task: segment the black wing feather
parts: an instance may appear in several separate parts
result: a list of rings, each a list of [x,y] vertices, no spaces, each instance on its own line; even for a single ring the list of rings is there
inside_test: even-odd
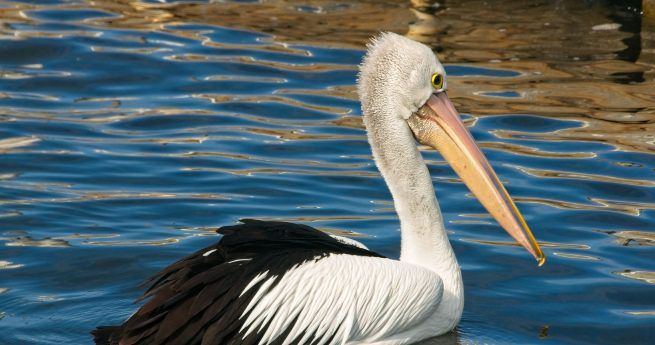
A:
[[[371,251],[339,242],[330,236],[309,226],[283,222],[263,221],[246,219],[242,224],[222,227],[216,231],[224,236],[216,243],[196,252],[165,268],[150,280],[150,286],[142,298],[149,298],[145,305],[119,327],[100,327],[93,332],[96,344],[120,345],[143,344],[257,344],[262,334],[252,333],[244,338],[239,332],[244,320],[240,319],[248,303],[258,289],[260,282],[240,297],[246,285],[262,272],[269,271],[270,276],[280,277],[296,265],[332,254],[345,254],[384,257]],[[277,341],[281,343],[285,336],[280,336]],[[209,255],[204,256],[209,250],[216,250]],[[249,260],[232,262],[241,259]]]

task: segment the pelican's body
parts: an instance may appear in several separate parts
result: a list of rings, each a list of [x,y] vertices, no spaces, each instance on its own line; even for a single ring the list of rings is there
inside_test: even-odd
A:
[[[428,47],[394,34],[383,34],[372,42],[362,65],[358,85],[367,133],[375,161],[390,189],[401,224],[401,256],[399,261],[385,258],[352,241],[332,237],[307,226],[279,222],[247,221],[243,224],[220,228],[218,232],[224,235],[218,243],[203,249],[168,267],[158,274],[147,295],[152,298],[122,326],[98,329],[95,333],[97,343],[126,344],[358,344],[390,345],[409,344],[450,331],[457,325],[463,311],[464,297],[461,271],[447,236],[427,168],[416,145],[416,140],[438,148],[500,224],[537,258],[544,257],[520,215],[459,120],[445,94],[445,71]]]

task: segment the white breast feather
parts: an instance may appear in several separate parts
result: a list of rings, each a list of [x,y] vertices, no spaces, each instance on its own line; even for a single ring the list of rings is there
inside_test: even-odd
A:
[[[265,332],[259,344],[269,344],[291,327],[290,331],[284,341],[283,345],[312,343],[319,344],[328,344],[365,343],[373,342],[407,330],[419,324],[436,311],[444,289],[438,274],[421,267],[384,258],[339,254],[334,254],[319,260],[306,262],[288,271],[275,286],[270,287],[276,277],[269,277],[260,287],[241,318],[246,318],[241,331],[246,330],[244,337],[253,332]]]

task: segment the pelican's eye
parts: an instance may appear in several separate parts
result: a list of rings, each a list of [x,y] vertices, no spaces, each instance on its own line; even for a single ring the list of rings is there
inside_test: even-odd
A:
[[[438,73],[434,73],[432,76],[431,81],[432,81],[432,85],[436,90],[440,90],[443,88],[443,84],[444,80],[443,79],[443,75],[442,75]]]

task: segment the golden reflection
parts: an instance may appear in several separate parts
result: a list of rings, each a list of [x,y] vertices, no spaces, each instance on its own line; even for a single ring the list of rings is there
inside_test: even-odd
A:
[[[138,48],[116,47],[112,47],[92,46],[90,50],[94,52],[111,53],[116,53],[139,54],[155,54],[160,53],[169,52],[172,50],[168,48],[148,47],[150,48]]]
[[[535,156],[549,158],[574,158],[579,159],[592,158],[596,157],[596,154],[592,152],[564,152],[546,151],[536,148],[523,145],[514,144],[503,142],[480,142],[479,146],[483,148],[490,148],[504,151],[515,154],[531,156]]]
[[[641,281],[651,284],[655,284],[655,272],[649,271],[640,271],[624,270],[626,271],[618,272],[613,272],[616,274],[624,277]]]
[[[256,103],[271,102],[282,103],[286,105],[290,105],[298,108],[302,108],[317,111],[336,114],[345,114],[350,110],[345,108],[322,106],[313,105],[308,103],[298,101],[285,97],[275,95],[267,96],[255,96],[223,95],[193,94],[191,97],[209,100],[213,103],[238,102],[247,102]]]
[[[342,127],[345,127],[357,129],[364,129],[363,121],[362,121],[361,117],[348,116],[344,116],[330,122],[331,124]]]
[[[0,260],[0,270],[10,269],[14,269],[19,268],[25,266],[22,264],[15,264],[9,261],[4,260]]]
[[[215,235],[216,233],[217,227],[179,227],[175,229],[181,231],[186,232],[197,233],[200,235]]]
[[[534,6],[514,6],[508,1],[498,1],[491,4],[476,0],[445,4],[448,11],[435,11],[431,15],[446,28],[434,31],[425,40],[443,49],[441,56],[448,62],[470,62],[476,65],[520,71],[521,76],[509,78],[477,77],[473,80],[451,77],[452,93],[460,111],[480,116],[499,114],[533,114],[582,121],[586,126],[541,134],[537,139],[550,141],[573,140],[609,143],[622,150],[649,152],[655,152],[655,124],[651,120],[655,111],[654,78],[646,78],[638,83],[616,83],[618,76],[625,75],[653,74],[655,60],[640,59],[636,62],[617,59],[615,53],[626,48],[623,40],[633,34],[614,29],[617,23],[608,23],[609,8],[601,6],[590,7],[581,4],[570,3],[558,9],[555,4],[541,3]],[[525,96],[519,98],[487,99],[480,92],[514,91]],[[520,136],[527,133],[513,133]]]
[[[157,143],[166,145],[169,144],[201,144],[206,141],[211,139],[208,135],[203,137],[197,137],[175,138],[154,138],[132,139],[128,140],[129,142],[134,143]],[[139,153],[128,154],[124,153],[116,153],[109,151],[104,151],[105,153],[113,155],[139,156]],[[172,154],[168,156],[176,156]]]
[[[533,169],[516,166],[515,167],[524,173],[532,176],[544,178],[556,178],[600,182],[620,184],[635,186],[650,187],[655,187],[655,181],[623,178],[601,175],[597,175],[585,173],[579,173],[560,171],[537,169]]]
[[[57,238],[66,240],[71,239],[76,240],[79,239],[95,239],[110,238],[114,238],[120,236],[117,234],[82,234],[76,233],[71,235],[61,236]]]
[[[623,246],[629,246],[633,245],[642,246],[655,246],[655,233],[642,231],[626,230],[620,231],[612,231],[607,233],[616,237],[617,243]]]
[[[0,99],[27,99],[32,100],[55,101],[59,101],[58,97],[42,94],[38,94],[26,92],[17,93],[7,92],[0,92]]]
[[[349,215],[324,215],[322,216],[310,216],[288,217],[272,217],[258,216],[253,218],[262,220],[267,221],[279,221],[290,222],[307,223],[318,222],[351,221],[361,221],[382,220],[395,219],[395,216],[377,216],[369,215],[365,216]]]
[[[25,198],[17,200],[9,199],[0,199],[0,205],[26,205],[44,203],[81,203],[90,201],[105,200],[145,199],[199,199],[222,200],[232,199],[230,197],[213,193],[170,193],[148,192],[78,192],[70,190],[64,191],[69,194],[79,194],[79,195],[68,197],[46,198]],[[49,190],[50,186],[43,184],[35,184],[33,185],[28,185],[27,188],[33,190]],[[61,186],[67,188],[71,186]],[[62,192],[60,189],[58,192]]]
[[[564,258],[577,260],[590,261],[600,261],[601,259],[597,257],[588,255],[574,254],[571,253],[553,252],[553,255],[558,256]]]
[[[304,133],[299,130],[265,129],[267,128],[246,128],[245,130],[252,133],[257,134],[266,135],[275,137],[279,139],[290,140],[357,140],[361,139],[361,136],[347,135],[321,134],[314,134]]]
[[[0,141],[0,153],[5,153],[9,152],[14,149],[29,146],[40,141],[39,137],[31,136],[29,137],[18,137],[2,139]]]
[[[288,71],[300,71],[304,72],[308,71],[315,72],[319,72],[339,70],[356,70],[356,66],[335,64],[325,64],[311,63],[307,64],[289,63],[277,61],[262,60],[249,56],[217,56],[207,55],[185,54],[183,55],[174,55],[166,56],[165,59],[177,61],[181,61],[196,62],[200,61],[205,62],[227,62],[234,63],[236,62],[250,65],[271,67]]]
[[[208,76],[204,78],[204,80],[215,81],[232,81],[249,82],[253,83],[255,82],[260,83],[264,83],[281,84],[286,82],[286,79],[280,78],[266,77],[256,76],[258,77],[250,76],[223,75],[211,75],[213,76]]]
[[[197,33],[194,31],[186,31],[182,32],[172,29],[168,30],[165,26],[162,31],[190,38],[193,38],[201,40],[203,45],[215,48],[219,48],[236,49],[248,52],[257,53],[257,52],[282,53],[287,55],[306,56],[308,57],[312,55],[309,51],[302,49],[293,47],[285,44],[270,40],[261,40],[254,44],[240,44],[234,43],[214,42],[209,38]],[[344,69],[346,65],[337,65]]]
[[[253,162],[271,163],[281,165],[290,165],[307,167],[311,166],[325,168],[352,169],[362,168],[368,165],[367,163],[331,163],[314,160],[292,159],[276,159],[246,154],[223,152],[204,152],[192,151],[180,155],[176,154],[172,154],[171,156],[193,157],[198,156],[222,157],[234,160],[243,160]]]
[[[475,220],[452,220],[448,223],[455,224],[475,225],[488,225],[493,224],[493,223],[489,221]],[[394,209],[390,209],[387,211],[391,211]]]
[[[541,247],[563,249],[570,249],[589,250],[591,247],[587,245],[579,244],[573,244],[550,242],[541,242],[540,240],[539,244]],[[508,241],[485,240],[466,238],[461,238],[462,241],[488,245],[501,246],[511,246],[520,247],[519,243]]]
[[[202,167],[183,167],[181,171],[194,171],[211,172],[224,173],[239,176],[273,175],[299,175],[312,176],[357,177],[379,177],[378,172],[370,172],[354,170],[350,171],[346,170],[326,171],[315,171],[304,169],[291,169],[287,167],[275,168],[261,168],[239,169],[216,168]]]
[[[53,238],[35,239],[29,236],[20,236],[22,237],[8,238],[0,238],[0,240],[5,241],[5,246],[14,247],[71,247],[70,243],[66,240]]]
[[[59,301],[64,300],[64,298],[54,295],[40,295],[35,297],[35,300],[39,302],[55,302]]]
[[[298,94],[311,95],[328,96],[334,98],[338,98],[357,101],[358,97],[356,89],[353,85],[343,85],[341,86],[334,86],[328,87],[324,89],[286,89],[284,88],[276,90],[275,94]]]
[[[83,196],[84,200],[101,200],[124,199],[183,199],[229,199],[229,197],[220,194],[212,193],[163,193],[153,192],[147,193],[109,192],[92,192],[90,193],[84,193]]]
[[[514,197],[515,201],[520,202],[536,203],[561,209],[576,210],[586,210],[609,211],[619,212],[635,216],[639,216],[643,210],[655,210],[655,203],[618,202],[596,198],[587,198],[594,204],[583,204],[558,200],[535,197]]]
[[[57,7],[71,9],[87,8],[112,13],[112,17],[89,18],[82,20],[85,24],[100,27],[104,26],[148,30],[165,30],[167,25],[183,23],[203,23],[250,30],[272,34],[282,41],[291,42],[323,41],[332,46],[342,46],[346,45],[360,47],[371,36],[381,30],[404,32],[410,22],[415,20],[416,16],[405,6],[399,6],[393,1],[365,2],[350,1],[338,4],[325,0],[313,1],[309,7],[306,1],[271,1],[251,3],[210,2],[206,3],[149,3],[131,0],[98,0],[91,2],[67,4]],[[24,12],[37,8],[29,3],[20,3],[0,9],[0,16],[12,22],[27,23],[36,21]]]
[[[31,78],[31,75],[23,73],[8,71],[0,71],[0,79],[24,79]]]
[[[84,97],[78,98],[73,101],[76,103],[106,103],[104,102],[110,103],[112,108],[117,108],[121,106],[123,101],[133,101],[139,99],[136,97],[132,97],[123,96],[119,97]]]
[[[89,245],[102,246],[161,246],[166,245],[175,244],[180,242],[180,238],[164,238],[166,239],[150,240],[128,240],[106,241],[86,241],[83,243]]]

